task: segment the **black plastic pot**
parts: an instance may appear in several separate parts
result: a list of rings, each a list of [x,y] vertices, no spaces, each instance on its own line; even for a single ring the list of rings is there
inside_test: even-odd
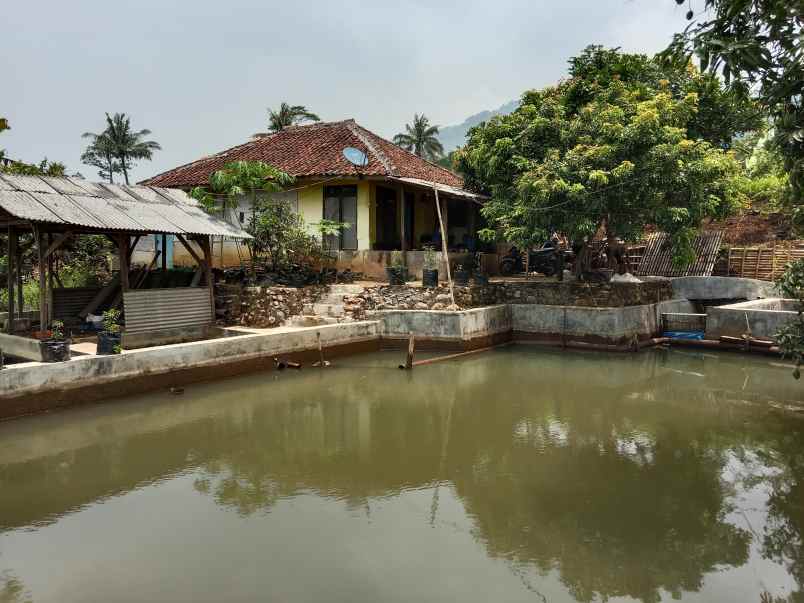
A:
[[[115,333],[99,332],[97,335],[97,342],[96,355],[110,355],[119,353],[119,348],[121,341],[121,334]]]
[[[434,288],[438,287],[438,281],[439,273],[437,269],[423,269],[422,274],[422,283],[423,287],[430,288]]]
[[[460,286],[468,286],[470,277],[470,272],[467,270],[456,270],[453,275],[455,285]]]
[[[488,285],[489,282],[488,277],[486,274],[481,274],[479,273],[474,275],[474,281],[476,285],[483,286]]]
[[[69,340],[60,340],[48,339],[40,341],[40,348],[42,356],[44,362],[60,362],[70,360],[70,344]]]
[[[405,285],[408,276],[407,267],[400,267],[390,266],[386,268],[386,274],[390,285]]]

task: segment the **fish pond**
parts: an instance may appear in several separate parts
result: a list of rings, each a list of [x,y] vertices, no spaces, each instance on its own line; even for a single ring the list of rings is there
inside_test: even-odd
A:
[[[338,358],[328,369],[272,372],[188,386],[182,395],[160,392],[0,423],[0,602],[302,602],[459,601],[464,602],[675,601],[780,603],[802,600],[804,588],[804,419],[801,412],[804,385],[791,377],[790,368],[769,359],[736,355],[660,350],[631,354],[593,354],[514,346],[401,371],[401,351]]]

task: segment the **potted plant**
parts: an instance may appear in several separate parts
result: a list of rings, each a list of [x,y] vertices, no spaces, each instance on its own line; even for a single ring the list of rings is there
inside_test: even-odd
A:
[[[64,324],[61,320],[56,320],[51,323],[51,327],[49,337],[39,342],[42,356],[44,362],[58,362],[70,360],[70,341],[65,337],[64,328]]]
[[[470,277],[470,272],[461,264],[456,264],[454,269],[453,276],[455,285],[460,286],[468,286]]]
[[[408,276],[407,272],[407,268],[404,263],[404,256],[402,251],[395,250],[391,254],[391,265],[385,268],[388,279],[389,285],[405,285]]]
[[[422,273],[422,283],[423,287],[432,288],[436,288],[438,285],[438,263],[435,251],[432,246],[426,246],[424,249],[423,268]]]
[[[111,308],[103,312],[103,330],[98,332],[97,339],[97,346],[96,351],[97,355],[107,355],[120,353],[121,335],[121,327],[119,323],[121,313],[119,309]]]

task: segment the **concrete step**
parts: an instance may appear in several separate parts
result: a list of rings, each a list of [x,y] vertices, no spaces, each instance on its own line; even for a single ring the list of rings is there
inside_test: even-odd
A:
[[[291,317],[289,322],[292,326],[307,327],[333,324],[337,324],[338,320],[336,317],[308,315],[298,315]]]
[[[355,295],[363,292],[365,288],[361,285],[349,284],[334,284],[329,286],[328,292],[331,294],[350,295]]]
[[[313,305],[313,314],[321,316],[342,316],[344,313],[344,304],[335,304],[317,303]]]

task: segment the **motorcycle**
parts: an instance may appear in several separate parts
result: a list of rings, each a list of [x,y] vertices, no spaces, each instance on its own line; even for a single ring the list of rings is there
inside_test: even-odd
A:
[[[561,272],[566,265],[572,262],[575,254],[571,251],[558,248],[552,242],[544,243],[542,248],[530,251],[528,258],[528,267],[531,272],[539,272],[549,277]],[[508,276],[525,271],[524,254],[514,245],[501,260],[500,271],[502,275]]]

